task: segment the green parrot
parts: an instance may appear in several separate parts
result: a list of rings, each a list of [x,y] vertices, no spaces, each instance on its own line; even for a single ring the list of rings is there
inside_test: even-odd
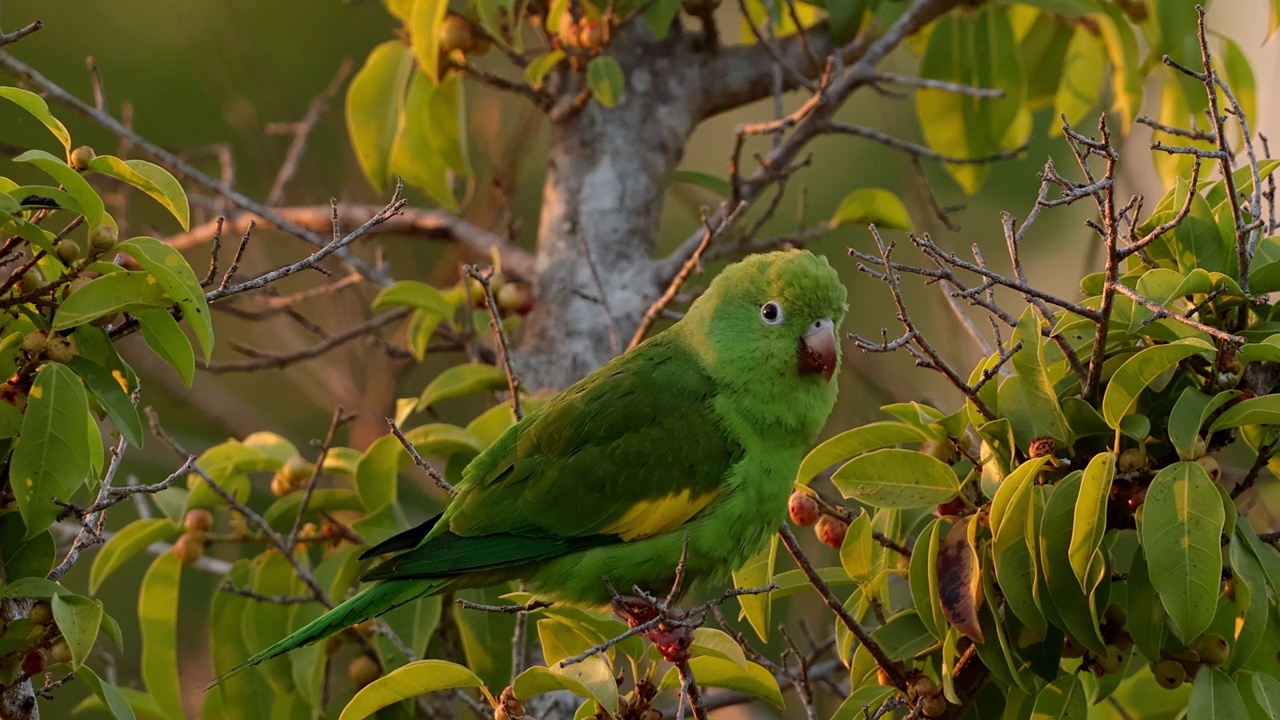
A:
[[[548,601],[597,606],[611,603],[611,587],[665,592],[671,586],[688,537],[683,590],[721,584],[763,546],[782,521],[799,463],[823,427],[836,399],[840,347],[835,334],[846,312],[846,291],[826,259],[803,250],[752,255],[722,271],[677,323],[600,368],[512,426],[465,468],[455,496],[442,514],[370,548],[362,557],[396,553],[361,576],[374,584],[225,674],[215,684],[246,668],[327,637],[414,600],[456,589],[520,580],[537,596]]]

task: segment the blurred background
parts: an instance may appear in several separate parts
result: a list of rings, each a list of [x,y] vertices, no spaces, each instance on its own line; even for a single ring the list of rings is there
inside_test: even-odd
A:
[[[380,3],[333,0],[112,0],[6,0],[0,20],[8,31],[40,18],[45,29],[6,50],[81,98],[93,98],[85,57],[92,57],[103,79],[108,109],[155,143],[181,154],[214,178],[231,168],[235,189],[259,201],[266,196],[292,138],[272,126],[297,121],[345,63],[359,65],[372,47],[394,36],[397,24]],[[192,452],[259,430],[278,432],[302,448],[324,433],[336,405],[363,412],[341,443],[360,449],[386,431],[382,420],[397,397],[416,395],[439,369],[460,359],[443,355],[420,365],[393,360],[364,342],[355,342],[321,358],[280,371],[217,375],[198,372],[191,392],[133,336],[122,349],[143,378],[147,400]],[[951,217],[962,229],[951,233],[933,215],[911,163],[902,155],[866,141],[831,136],[811,144],[812,165],[798,176],[763,235],[780,235],[826,220],[846,193],[858,187],[887,187],[904,199],[917,230],[930,232],[945,247],[965,255],[975,242],[996,267],[1007,267],[999,212],[1025,217],[1040,186],[1035,175],[1049,155],[1067,176],[1075,166],[1060,139],[1050,137],[1051,110],[1041,110],[1029,151],[1021,159],[997,164],[978,197],[965,197],[940,168],[926,164],[925,173],[942,206],[965,205]],[[533,247],[545,168],[546,120],[528,102],[470,84],[471,151],[478,175],[463,205],[466,219],[499,232],[511,227],[522,246]],[[935,374],[915,368],[907,355],[863,355],[846,343],[841,400],[827,433],[877,418],[880,404],[914,399],[952,410],[958,395]],[[343,87],[315,128],[298,174],[285,193],[284,205],[325,205],[329,199],[382,205],[386,200],[365,183],[348,140],[342,109]],[[1095,238],[1082,224],[1091,208],[1074,207],[1047,211],[1029,236],[1023,260],[1035,284],[1074,297],[1076,282],[1099,258]],[[1280,43],[1263,44],[1269,4],[1263,0],[1215,2],[1208,18],[1213,29],[1236,40],[1249,54],[1257,77],[1259,117],[1250,119],[1260,132],[1280,138],[1274,88],[1280,57]],[[859,273],[845,250],[875,248],[865,229],[846,226],[809,246],[832,260],[850,287],[852,311],[844,329],[874,338],[884,326],[896,337],[893,307],[883,285]],[[446,286],[457,282],[457,251],[434,241],[391,238],[379,242],[393,276]],[[772,118],[772,102],[764,101],[706,121],[689,144],[682,167],[724,176],[737,124]],[[934,287],[907,280],[907,303],[936,346],[959,366],[968,367],[979,355]],[[224,315],[218,317],[219,346],[214,359],[237,359],[228,340],[279,353],[316,342],[294,323],[252,323]],[[857,95],[841,118],[920,141],[913,101],[865,91]],[[196,688],[211,675],[203,651],[206,607],[215,579],[196,573],[184,573],[182,613],[194,620],[182,672]],[[56,143],[28,115],[0,103],[0,174],[22,182],[29,170],[10,162],[10,148],[55,149]],[[716,196],[688,185],[670,190],[659,248],[667,251],[697,229],[700,207],[718,204]],[[1135,126],[1122,151],[1124,191],[1163,195],[1147,149],[1150,131]],[[307,315],[333,333],[368,318],[372,288],[308,304]],[[249,273],[304,256],[306,246],[294,239],[259,230],[242,265]],[[135,593],[144,565],[140,560],[114,576],[105,594],[108,611],[136,638]],[[129,232],[164,237],[181,231],[172,219],[142,197],[130,202]],[[123,471],[154,483],[179,463],[156,442],[127,458]],[[65,108],[52,107],[80,144],[123,155],[116,139]],[[475,400],[442,403],[441,419],[464,425],[482,406]],[[917,58],[902,50],[887,61],[884,69],[915,75]],[[123,684],[136,675],[136,648],[127,648],[118,669]],[[887,234],[899,242],[898,261],[919,260],[903,233]],[[193,227],[221,210],[193,199]],[[725,3],[722,33],[737,39],[736,10]],[[55,718],[78,700],[69,693],[47,707]],[[187,253],[198,274],[208,263],[205,248]],[[480,62],[500,73],[510,69],[494,52]],[[303,278],[281,286],[282,293],[308,286],[316,279]],[[411,206],[431,207],[424,194],[409,190]],[[82,584],[89,565],[82,563],[67,581]],[[110,524],[124,523],[132,509],[122,506]],[[411,506],[427,492],[401,494]],[[688,291],[705,284],[706,276],[691,279]],[[785,99],[788,109],[803,99],[795,94]]]

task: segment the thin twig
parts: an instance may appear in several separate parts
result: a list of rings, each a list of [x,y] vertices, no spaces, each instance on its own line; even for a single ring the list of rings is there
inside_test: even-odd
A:
[[[450,495],[457,495],[457,489],[445,480],[442,474],[433,467],[430,463],[423,459],[411,442],[407,439],[392,417],[385,418],[391,431],[410,455],[416,465],[425,471],[435,484]]]

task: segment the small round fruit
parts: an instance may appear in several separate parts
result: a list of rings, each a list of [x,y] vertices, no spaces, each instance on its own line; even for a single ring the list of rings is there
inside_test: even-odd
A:
[[[273,477],[270,486],[271,493],[278,498],[282,498],[294,492],[298,489],[283,473],[277,472]]]
[[[956,453],[953,443],[948,440],[935,440],[926,440],[921,444],[919,451],[943,462],[947,464],[953,464],[956,460]]]
[[[1234,578],[1232,577],[1226,579],[1223,583],[1223,591],[1228,600],[1235,602],[1236,600],[1236,592]]]
[[[48,602],[40,601],[33,604],[27,615],[27,619],[38,625],[47,625],[53,622],[54,619],[51,606]]]
[[[214,518],[211,512],[205,509],[198,508],[189,511],[184,518],[184,527],[188,532],[197,533],[209,531],[213,527]]]
[[[580,24],[579,37],[579,42],[582,47],[590,49],[598,49],[603,47],[606,43],[606,29],[604,24],[593,20],[589,20]]]
[[[21,667],[24,674],[28,676],[37,676],[45,670],[46,658],[42,650],[36,649],[26,653],[23,658]]]
[[[877,683],[882,686],[893,687],[894,683],[892,678],[887,670],[880,666],[877,670]]]
[[[1063,643],[1062,657],[1068,659],[1073,659],[1083,657],[1085,651],[1084,647],[1070,638],[1070,636],[1065,636]]]
[[[922,712],[925,717],[934,718],[940,717],[947,712],[947,700],[940,694],[933,694],[923,701],[922,706]]]
[[[367,686],[379,677],[381,672],[377,661],[367,655],[360,655],[352,660],[348,667],[348,676],[354,685],[360,688]]]
[[[579,34],[578,25],[571,13],[566,11],[560,14],[558,22],[557,35],[562,45],[570,47],[578,47],[580,38]]]
[[[26,335],[23,339],[22,348],[28,355],[35,356],[43,354],[47,346],[49,336],[47,330],[34,330]]]
[[[300,456],[293,456],[286,461],[281,471],[285,475],[294,483],[299,486],[309,480],[315,471],[315,465]]]
[[[1193,446],[1192,450],[1191,459],[1195,459],[1204,455],[1206,451],[1206,443],[1202,436],[1197,435],[1193,442]]]
[[[1101,674],[1109,674],[1118,671],[1123,663],[1123,653],[1114,645],[1106,645],[1106,655],[1097,658],[1097,667]]]
[[[936,514],[941,517],[952,516],[958,516],[964,514],[968,506],[962,497],[956,497],[949,501],[939,504],[936,509]]]
[[[1165,659],[1153,665],[1152,672],[1158,684],[1165,689],[1176,689],[1186,680],[1187,674],[1181,663],[1172,659]]]
[[[467,54],[471,56],[477,57],[486,55],[492,49],[492,41],[488,36],[476,34],[473,38],[473,42],[471,47]]]
[[[82,257],[82,251],[80,245],[75,241],[69,238],[64,238],[55,245],[55,253],[60,261],[66,265],[71,265],[77,261]]]
[[[526,315],[532,310],[534,303],[533,295],[523,283],[511,282],[505,284],[495,294],[495,298],[500,308],[521,315]]]
[[[72,168],[78,171],[82,171],[86,170],[91,162],[96,158],[96,154],[93,148],[89,146],[80,146],[73,150],[70,157],[70,164]]]
[[[1196,649],[1204,663],[1214,666],[1221,665],[1229,659],[1232,650],[1224,637],[1216,633],[1206,633],[1200,637],[1196,644]]]
[[[180,558],[183,565],[190,565],[198,561],[203,555],[204,547],[202,539],[190,533],[184,533],[174,544],[171,551]]]
[[[1104,613],[1104,618],[1107,624],[1117,627],[1123,627],[1127,622],[1127,614],[1121,606],[1115,603],[1111,603],[1107,607]]]
[[[816,534],[819,540],[830,547],[837,549],[841,548],[848,530],[848,524],[843,521],[824,514],[814,526]]]
[[[910,686],[918,696],[929,696],[937,693],[939,689],[937,683],[931,678],[922,674],[912,681]]]
[[[1029,447],[1029,453],[1030,458],[1053,456],[1057,450],[1057,444],[1053,437],[1043,436],[1032,440]]]
[[[466,52],[472,47],[474,40],[470,22],[458,15],[449,15],[442,24],[439,33],[439,46],[441,51],[447,53],[459,50]]]
[[[27,294],[36,292],[45,287],[47,281],[43,273],[38,267],[32,266],[24,271],[18,285],[22,292]]]
[[[60,638],[51,645],[49,652],[51,659],[56,663],[68,663],[72,662],[72,655],[70,647],[65,638]]]
[[[810,526],[817,522],[821,513],[816,499],[807,492],[797,489],[791,495],[788,501],[788,511],[792,522],[799,526]]]
[[[1117,460],[1117,468],[1120,473],[1127,473],[1142,470],[1147,467],[1148,457],[1144,451],[1138,448],[1129,448],[1120,453]]]
[[[1196,462],[1204,469],[1212,481],[1217,482],[1221,476],[1221,469],[1217,460],[1208,454],[1198,458]]]
[[[93,253],[100,254],[108,252],[114,248],[118,241],[118,232],[114,227],[105,224],[97,227],[92,230],[89,235],[89,240],[90,248]]]
[[[68,297],[78,291],[91,282],[92,282],[93,278],[78,276],[70,281],[67,285],[64,293],[64,297]]]
[[[46,348],[46,355],[52,361],[58,363],[65,363],[70,361],[75,355],[75,350],[70,340],[59,336],[49,338]]]

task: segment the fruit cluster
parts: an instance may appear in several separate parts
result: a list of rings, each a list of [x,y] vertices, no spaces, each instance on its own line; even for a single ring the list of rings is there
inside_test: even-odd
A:
[[[501,314],[505,315],[513,313],[522,316],[526,315],[533,310],[535,303],[533,295],[527,283],[507,276],[500,272],[495,272],[489,279],[489,288],[493,295]],[[480,282],[468,279],[464,282],[472,307],[476,309],[483,309],[487,307],[487,299],[484,287]]]

